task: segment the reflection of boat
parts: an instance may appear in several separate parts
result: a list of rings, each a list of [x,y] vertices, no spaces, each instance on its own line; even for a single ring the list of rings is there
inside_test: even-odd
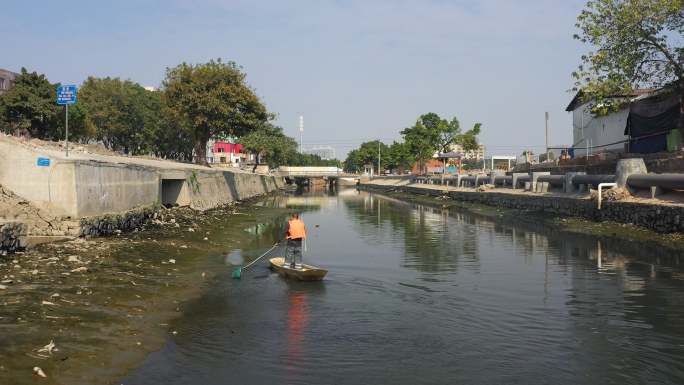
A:
[[[270,259],[271,268],[278,273],[287,277],[303,281],[311,281],[322,280],[327,273],[327,270],[320,269],[306,264],[302,264],[302,269],[299,270],[283,266],[284,262],[284,258],[280,257],[281,258],[274,258]]]

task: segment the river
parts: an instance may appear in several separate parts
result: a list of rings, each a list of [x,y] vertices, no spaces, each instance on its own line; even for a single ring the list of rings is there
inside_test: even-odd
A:
[[[684,275],[678,265],[679,252],[622,238],[593,236],[561,231],[534,217],[481,215],[474,210],[419,204],[345,187],[338,192],[298,191],[260,201],[258,205],[284,207],[300,212],[308,233],[305,262],[330,271],[323,282],[297,282],[280,277],[268,268],[268,257],[282,256],[284,248],[276,249],[242,273],[242,279],[231,279],[230,273],[267,251],[277,239],[286,218],[254,225],[244,237],[250,240],[241,250],[233,250],[218,264],[219,276],[207,293],[181,308],[183,314],[164,328],[168,341],[121,384],[360,384],[548,383],[552,384],[681,383],[684,374]]]

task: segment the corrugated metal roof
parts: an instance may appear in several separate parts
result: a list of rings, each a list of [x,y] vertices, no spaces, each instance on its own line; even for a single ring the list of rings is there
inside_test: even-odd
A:
[[[636,97],[640,96],[645,95],[658,90],[659,89],[638,89],[633,91],[629,94],[615,94],[614,97],[619,98],[632,97]],[[570,112],[574,111],[574,110],[580,99],[583,95],[583,91],[578,91],[570,103],[566,108],[566,111]]]

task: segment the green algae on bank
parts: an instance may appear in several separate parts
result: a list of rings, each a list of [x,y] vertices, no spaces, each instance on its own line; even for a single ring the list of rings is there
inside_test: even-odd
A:
[[[225,255],[235,248],[242,248],[250,242],[251,235],[244,230],[259,222],[283,216],[284,209],[251,206],[242,204],[199,213],[186,208],[163,209],[157,217],[134,231],[115,236],[43,244],[7,259],[0,259],[0,276],[5,283],[0,291],[0,384],[33,384],[39,376],[33,372],[33,367],[40,366],[47,376],[42,382],[48,384],[71,384],[114,383],[143,360],[151,352],[159,349],[172,334],[168,327],[168,321],[182,314],[182,304],[208,290],[222,271],[230,268],[225,265]],[[52,340],[58,349],[50,354],[37,351]]]

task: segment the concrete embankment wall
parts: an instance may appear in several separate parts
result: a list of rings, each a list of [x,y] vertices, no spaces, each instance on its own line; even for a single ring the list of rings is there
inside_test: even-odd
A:
[[[620,223],[629,223],[652,230],[665,233],[684,232],[684,207],[677,205],[614,201],[602,203],[602,209],[598,210],[596,201],[591,199],[580,199],[572,197],[552,196],[525,194],[517,194],[489,191],[462,191],[419,187],[414,185],[392,186],[381,184],[375,184],[371,183],[362,184],[365,187],[382,190],[395,190],[419,195],[440,196],[447,194],[454,200],[517,209],[547,212],[571,216],[581,217],[594,221],[612,221]]]
[[[105,232],[134,227],[153,213],[160,204],[185,205],[201,210],[209,209],[241,200],[268,193],[285,186],[283,178],[219,168],[210,168],[170,162],[119,157],[72,154],[67,158],[60,152],[36,149],[6,138],[0,138],[0,185],[14,194],[28,201],[38,212],[40,220],[28,229],[30,235],[96,235]],[[39,165],[38,158],[49,160],[49,165]],[[70,221],[68,226],[59,226],[66,221]],[[72,226],[75,221],[81,225]]]

